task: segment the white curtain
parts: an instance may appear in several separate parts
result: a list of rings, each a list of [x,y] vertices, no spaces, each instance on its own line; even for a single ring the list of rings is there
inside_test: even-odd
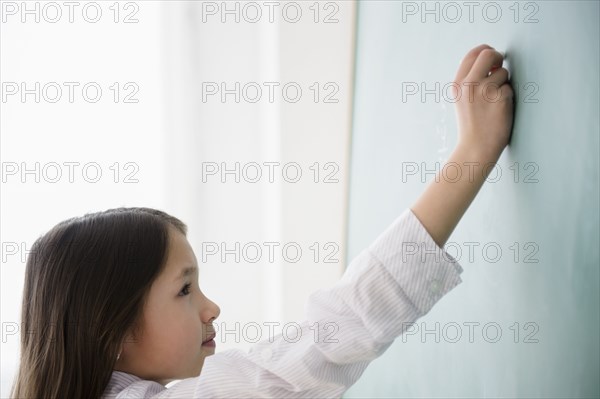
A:
[[[285,323],[303,320],[305,298],[314,290],[329,286],[339,278],[345,267],[345,235],[347,204],[355,16],[354,2],[294,3],[284,10],[285,2],[272,9],[273,22],[269,22],[268,9],[260,2],[171,2],[162,4],[166,122],[166,164],[169,178],[167,203],[190,224],[189,238],[201,265],[200,288],[221,307],[221,315],[215,323],[226,335],[227,342],[217,341],[218,349],[251,345],[256,335],[252,325],[261,325],[264,340],[271,324],[278,333]],[[222,263],[223,247],[214,255],[204,254],[203,247],[215,252],[211,243],[224,244],[231,252]],[[292,103],[298,86],[303,91],[300,100]],[[289,98],[284,99],[281,88],[287,85]],[[258,22],[249,22],[257,16],[256,9],[263,14]],[[297,183],[292,183],[298,171],[303,174]],[[236,163],[239,171],[239,183],[235,182]],[[273,98],[269,98],[269,87],[274,87]],[[269,171],[273,171],[273,182],[269,181]],[[268,252],[274,248],[272,262]],[[263,175],[256,183],[257,172]],[[238,263],[233,252],[241,256]]]

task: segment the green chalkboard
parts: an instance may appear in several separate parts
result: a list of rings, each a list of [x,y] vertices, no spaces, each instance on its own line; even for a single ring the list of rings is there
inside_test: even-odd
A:
[[[599,378],[599,134],[599,36],[600,4],[596,1],[405,2],[401,1],[363,1],[358,3],[355,90],[352,142],[348,245],[348,260],[357,255],[406,208],[411,206],[434,176],[436,164],[441,167],[456,144],[458,135],[449,82],[453,80],[460,60],[472,48],[485,43],[505,52],[517,101],[513,134],[495,169],[444,247],[464,268],[463,281],[416,324],[418,332],[398,338],[381,357],[372,362],[356,384],[343,397],[405,397],[600,397]]]

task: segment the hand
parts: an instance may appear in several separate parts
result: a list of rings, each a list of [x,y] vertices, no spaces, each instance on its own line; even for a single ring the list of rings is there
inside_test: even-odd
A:
[[[514,108],[513,93],[507,69],[503,68],[503,55],[488,45],[480,45],[469,52],[462,61],[457,72],[452,90],[456,101],[455,105],[459,134],[459,145],[487,154],[498,158],[509,141],[512,129]]]

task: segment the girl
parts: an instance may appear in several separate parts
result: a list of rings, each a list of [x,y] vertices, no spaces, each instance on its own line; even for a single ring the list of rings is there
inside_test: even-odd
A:
[[[298,341],[286,339],[281,335],[255,344],[249,352],[236,349],[215,353],[213,321],[219,316],[220,308],[203,294],[198,285],[198,261],[186,238],[187,226],[178,219],[158,210],[146,208],[120,208],[69,219],[58,224],[35,242],[27,262],[22,311],[21,362],[12,392],[13,398],[138,398],[275,397],[279,398],[338,397],[356,382],[370,362],[382,354],[402,332],[419,318],[426,314],[440,298],[461,283],[462,266],[441,249],[482,185],[489,171],[509,142],[513,118],[513,94],[501,53],[484,44],[471,50],[461,62],[454,82],[461,88],[473,88],[472,92],[461,96],[456,105],[460,137],[449,161],[460,166],[473,161],[475,174],[462,173],[458,181],[434,179],[416,203],[405,211],[368,247],[351,262],[341,279],[331,288],[310,294]],[[337,329],[333,339],[328,339],[323,326],[333,322]],[[439,250],[443,256],[431,256],[431,249]],[[175,380],[182,380],[167,389],[164,385]],[[315,322],[322,330],[315,336]]]

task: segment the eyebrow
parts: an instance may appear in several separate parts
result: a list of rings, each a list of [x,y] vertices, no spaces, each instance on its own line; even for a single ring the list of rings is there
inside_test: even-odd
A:
[[[195,266],[191,266],[193,267],[187,267],[181,270],[178,276],[177,277],[174,281],[177,282],[186,277],[199,270],[198,269],[196,266]]]

